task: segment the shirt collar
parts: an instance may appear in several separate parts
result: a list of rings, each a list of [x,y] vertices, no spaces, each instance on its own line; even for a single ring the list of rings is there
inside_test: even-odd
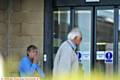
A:
[[[76,45],[70,40],[68,40],[68,41],[74,49],[75,51],[76,49]]]

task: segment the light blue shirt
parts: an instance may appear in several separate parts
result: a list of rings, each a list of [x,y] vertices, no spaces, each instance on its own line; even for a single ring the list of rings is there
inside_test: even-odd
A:
[[[33,77],[35,71],[37,71],[39,73],[40,77],[44,78],[45,76],[44,72],[42,70],[38,65],[39,64],[35,64],[31,62],[31,60],[27,57],[29,56],[25,56],[21,61],[19,67],[20,76],[23,77]]]

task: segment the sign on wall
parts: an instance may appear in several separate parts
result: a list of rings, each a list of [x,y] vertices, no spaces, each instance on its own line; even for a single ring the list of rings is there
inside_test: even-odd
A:
[[[100,0],[86,0],[86,2],[100,2]]]

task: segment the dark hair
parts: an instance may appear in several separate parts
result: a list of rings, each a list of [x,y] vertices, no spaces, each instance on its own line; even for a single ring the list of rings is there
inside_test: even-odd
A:
[[[34,50],[38,48],[34,45],[31,45],[27,47],[27,56],[29,56],[28,52],[31,52],[29,51]]]

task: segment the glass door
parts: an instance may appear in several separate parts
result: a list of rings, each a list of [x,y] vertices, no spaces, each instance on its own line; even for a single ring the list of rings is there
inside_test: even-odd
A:
[[[114,47],[113,48],[114,44],[114,9],[112,8],[103,8],[99,7],[97,8],[96,9],[96,54],[97,54],[96,58],[96,62],[95,67],[96,65],[96,69],[98,72],[113,73],[113,61],[114,49],[113,51]]]
[[[78,48],[78,52],[79,51],[81,55],[81,60],[80,61],[81,67],[80,65],[81,71],[82,69],[85,74],[89,74],[91,70],[91,35],[92,37],[91,32],[92,28],[91,30],[92,26],[92,9],[90,8],[76,8],[75,11],[75,26],[78,27],[82,34],[82,41]]]
[[[67,40],[67,35],[69,31],[70,27],[70,9],[68,8],[59,8],[53,12],[53,58],[55,58],[55,56],[60,45],[60,44],[66,40]],[[54,62],[54,59],[53,60]]]
[[[60,45],[60,44],[66,40],[67,40],[67,36],[68,32],[73,28],[71,27],[78,27],[82,34],[83,39],[81,44],[79,45],[77,53],[78,52],[80,52],[82,56],[80,60],[79,59],[80,64],[79,62],[81,70],[83,70],[83,72],[87,74],[88,73],[90,73],[91,65],[91,38],[92,34],[91,36],[92,18],[92,9],[90,8],[75,8],[72,10],[71,10],[68,8],[60,8],[56,10],[53,13],[53,26],[54,24],[53,29],[53,58],[54,58]],[[75,23],[73,25],[75,26],[71,26],[71,23]],[[71,19],[72,17],[72,21]],[[54,62],[54,59],[53,60]]]
[[[114,48],[115,34],[115,15],[114,8],[112,7],[97,7],[93,8],[89,7],[75,7],[71,9],[72,8],[61,7],[63,8],[58,8],[57,10],[53,11],[53,46],[52,44],[53,50],[53,58],[54,58],[61,43],[67,40],[67,36],[68,32],[73,28],[71,27],[78,27],[82,34],[82,39],[83,39],[81,43],[78,47],[77,53],[78,51],[81,55],[79,62],[81,70],[86,74],[89,74],[91,71],[91,66],[95,66],[94,68],[99,72],[109,73],[113,73],[114,69],[114,61],[113,56],[114,58],[114,54],[115,46]],[[95,61],[94,63],[93,61],[93,57]],[[73,25],[75,26],[70,26]],[[116,55],[115,57],[117,57]],[[93,10],[94,9],[96,10]],[[73,23],[75,24],[72,24]],[[53,60],[54,62],[54,59]]]

